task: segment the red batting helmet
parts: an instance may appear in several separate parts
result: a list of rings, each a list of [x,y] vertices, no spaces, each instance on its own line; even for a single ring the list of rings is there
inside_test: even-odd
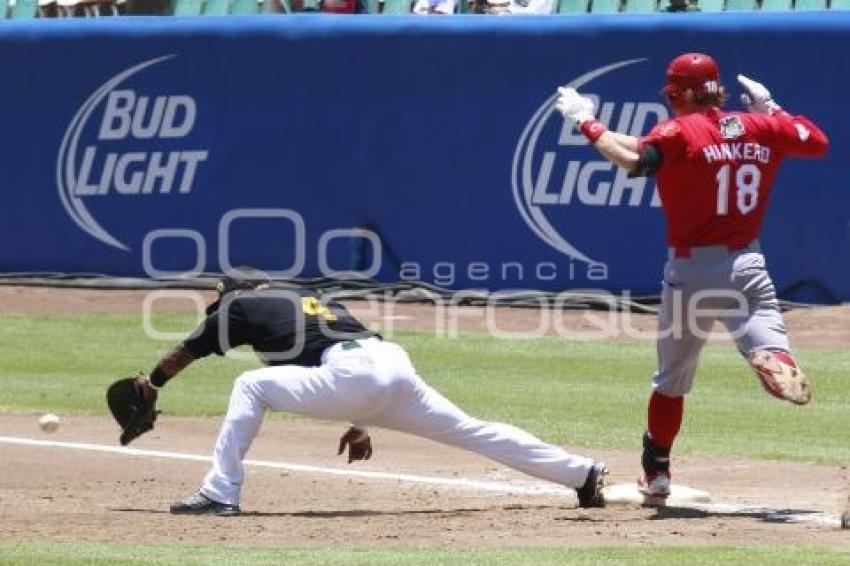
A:
[[[673,101],[690,88],[696,94],[718,93],[721,91],[719,70],[717,64],[710,56],[700,53],[685,53],[672,60],[667,69],[664,93]]]

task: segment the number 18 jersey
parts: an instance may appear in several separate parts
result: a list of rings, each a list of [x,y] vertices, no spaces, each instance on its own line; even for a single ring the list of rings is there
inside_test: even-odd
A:
[[[660,198],[666,215],[668,241],[671,246],[681,248],[710,245],[726,245],[733,249],[741,247],[758,237],[777,169],[785,156],[819,157],[826,152],[829,142],[824,133],[809,119],[779,111],[772,115],[749,113],[726,113],[715,107],[699,112],[683,115],[660,123],[646,136],[640,140],[639,148],[651,143],[662,157],[656,173]]]

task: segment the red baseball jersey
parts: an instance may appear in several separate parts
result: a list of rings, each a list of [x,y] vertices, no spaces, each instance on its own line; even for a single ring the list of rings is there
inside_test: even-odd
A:
[[[742,247],[758,237],[777,169],[785,156],[818,157],[826,152],[829,142],[824,133],[807,118],[780,111],[771,115],[739,112],[727,113],[715,107],[702,112],[687,114],[660,123],[646,136],[640,140],[640,147],[650,143],[660,152],[661,162],[656,174],[660,197],[666,215],[668,241],[671,246],[679,248],[724,244],[732,248]]]

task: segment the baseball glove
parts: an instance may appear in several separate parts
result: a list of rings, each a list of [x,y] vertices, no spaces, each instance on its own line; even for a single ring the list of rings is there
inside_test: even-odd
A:
[[[120,443],[125,446],[144,433],[152,429],[159,413],[156,409],[156,391],[152,389],[143,389],[143,386],[135,376],[118,380],[109,386],[106,397],[112,415],[123,431],[120,437]]]

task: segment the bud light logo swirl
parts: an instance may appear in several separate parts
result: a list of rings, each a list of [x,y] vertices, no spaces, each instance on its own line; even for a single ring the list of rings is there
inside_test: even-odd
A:
[[[554,107],[557,94],[552,94],[537,110],[526,125],[516,146],[512,168],[512,186],[515,203],[526,224],[542,241],[575,261],[597,264],[606,261],[605,252],[613,245],[622,247],[630,237],[640,238],[650,224],[660,226],[661,220],[657,212],[660,205],[654,180],[646,178],[629,178],[628,173],[603,158],[571,123],[564,120]],[[647,59],[633,59],[613,63],[592,70],[566,83],[594,101],[597,118],[611,130],[637,137],[643,135],[658,122],[669,118],[669,112],[660,97],[652,95],[659,90],[647,77]]]
[[[191,193],[198,170],[208,158],[208,150],[194,146],[191,135],[199,118],[197,103],[191,94],[151,86],[150,80],[144,80],[159,65],[167,64],[174,56],[169,55],[141,62],[115,75],[100,86],[80,106],[65,132],[57,159],[56,180],[60,198],[68,214],[81,229],[105,244],[127,251],[129,247],[101,226],[89,209],[99,199],[177,198]]]

